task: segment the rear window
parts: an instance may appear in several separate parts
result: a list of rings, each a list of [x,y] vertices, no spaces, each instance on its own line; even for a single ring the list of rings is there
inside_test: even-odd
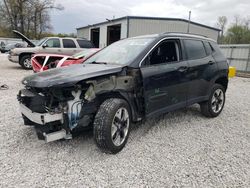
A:
[[[82,40],[78,39],[77,41],[81,49],[82,48],[93,48],[93,44],[89,41],[85,40]]]
[[[189,59],[191,60],[196,59],[200,59],[206,57],[206,52],[202,41],[196,40],[184,40],[184,42],[188,58]]]
[[[64,48],[76,48],[76,45],[73,40],[69,39],[62,39]]]

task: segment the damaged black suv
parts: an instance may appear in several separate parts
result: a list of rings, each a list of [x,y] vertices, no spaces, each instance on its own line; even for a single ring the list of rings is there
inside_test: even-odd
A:
[[[18,98],[25,125],[33,125],[37,131],[38,137],[48,142],[61,139],[71,139],[73,132],[81,128],[92,127],[97,146],[105,152],[116,153],[122,150],[128,139],[132,123],[157,115],[198,103],[200,104],[202,114],[208,117],[217,117],[223,109],[228,82],[228,64],[215,41],[205,37],[187,34],[175,33],[165,33],[163,34],[143,36],[121,40],[105,48],[90,58],[83,64],[51,70],[26,77],[22,82],[26,87],[18,93]]]

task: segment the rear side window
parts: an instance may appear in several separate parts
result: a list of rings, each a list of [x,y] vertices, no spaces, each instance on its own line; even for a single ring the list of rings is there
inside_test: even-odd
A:
[[[214,52],[219,54],[223,56],[224,58],[224,56],[219,47],[217,43],[213,42],[210,43],[212,48]]]
[[[77,41],[81,49],[82,48],[93,48],[93,45],[90,41],[78,39]]]
[[[206,52],[202,41],[196,40],[184,40],[185,47],[188,58],[189,59],[191,60],[196,59],[200,59],[206,57]]]
[[[73,40],[69,39],[62,39],[64,48],[76,48],[76,45]]]
[[[207,55],[213,54],[212,53],[214,50],[211,46],[209,42],[205,41],[204,43],[205,49],[207,53]]]

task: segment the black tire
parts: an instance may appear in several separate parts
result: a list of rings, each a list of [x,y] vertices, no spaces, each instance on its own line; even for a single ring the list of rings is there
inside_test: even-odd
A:
[[[105,101],[101,104],[97,113],[95,117],[93,128],[94,136],[95,141],[97,145],[102,151],[106,153],[115,154],[121,151],[124,147],[125,146],[129,136],[131,125],[131,112],[130,108],[128,104],[125,100],[117,98],[110,98]],[[122,124],[122,120],[113,124],[113,123],[117,117],[117,113],[121,111],[119,110],[123,110],[125,112],[121,112],[123,115],[128,114],[128,117],[126,118],[129,122],[126,121],[126,119]],[[118,134],[121,140],[122,137],[123,141],[120,145],[115,145],[114,141],[115,142],[113,137],[117,137]],[[122,136],[121,132],[123,126],[125,122],[129,125],[123,127],[129,127],[125,129],[127,134],[123,133],[123,139]],[[112,137],[112,124],[116,126],[117,126],[116,123],[118,123],[118,127],[116,129],[114,136]],[[124,108],[125,110],[126,108],[126,114]]]
[[[31,59],[31,55],[25,55],[21,57],[20,61],[20,65],[21,65],[23,69],[30,70],[32,69]],[[30,64],[26,62],[29,61],[30,63]]]
[[[208,101],[207,101],[200,103],[201,112],[204,116],[209,117],[216,117],[220,114],[224,107],[225,101],[225,89],[222,85],[218,84],[214,84],[211,90],[211,91]],[[214,105],[212,103],[213,97],[216,91],[222,91],[222,93],[221,93],[223,96],[223,102],[222,100],[220,108],[218,108],[218,111],[215,111],[213,108]],[[216,104],[216,108],[217,110],[217,106]]]

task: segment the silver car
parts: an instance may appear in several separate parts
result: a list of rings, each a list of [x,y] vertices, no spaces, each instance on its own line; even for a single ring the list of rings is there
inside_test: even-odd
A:
[[[94,46],[92,42],[85,39],[79,38],[69,38],[51,37],[47,37],[42,39],[35,44],[25,36],[21,33],[15,30],[13,32],[15,33],[25,41],[27,42],[29,47],[25,48],[16,48],[11,50],[9,55],[8,57],[9,61],[16,63],[18,63],[25,69],[32,69],[31,58],[32,55],[36,53],[57,54],[72,55],[78,52],[82,51],[83,48],[93,48]]]

